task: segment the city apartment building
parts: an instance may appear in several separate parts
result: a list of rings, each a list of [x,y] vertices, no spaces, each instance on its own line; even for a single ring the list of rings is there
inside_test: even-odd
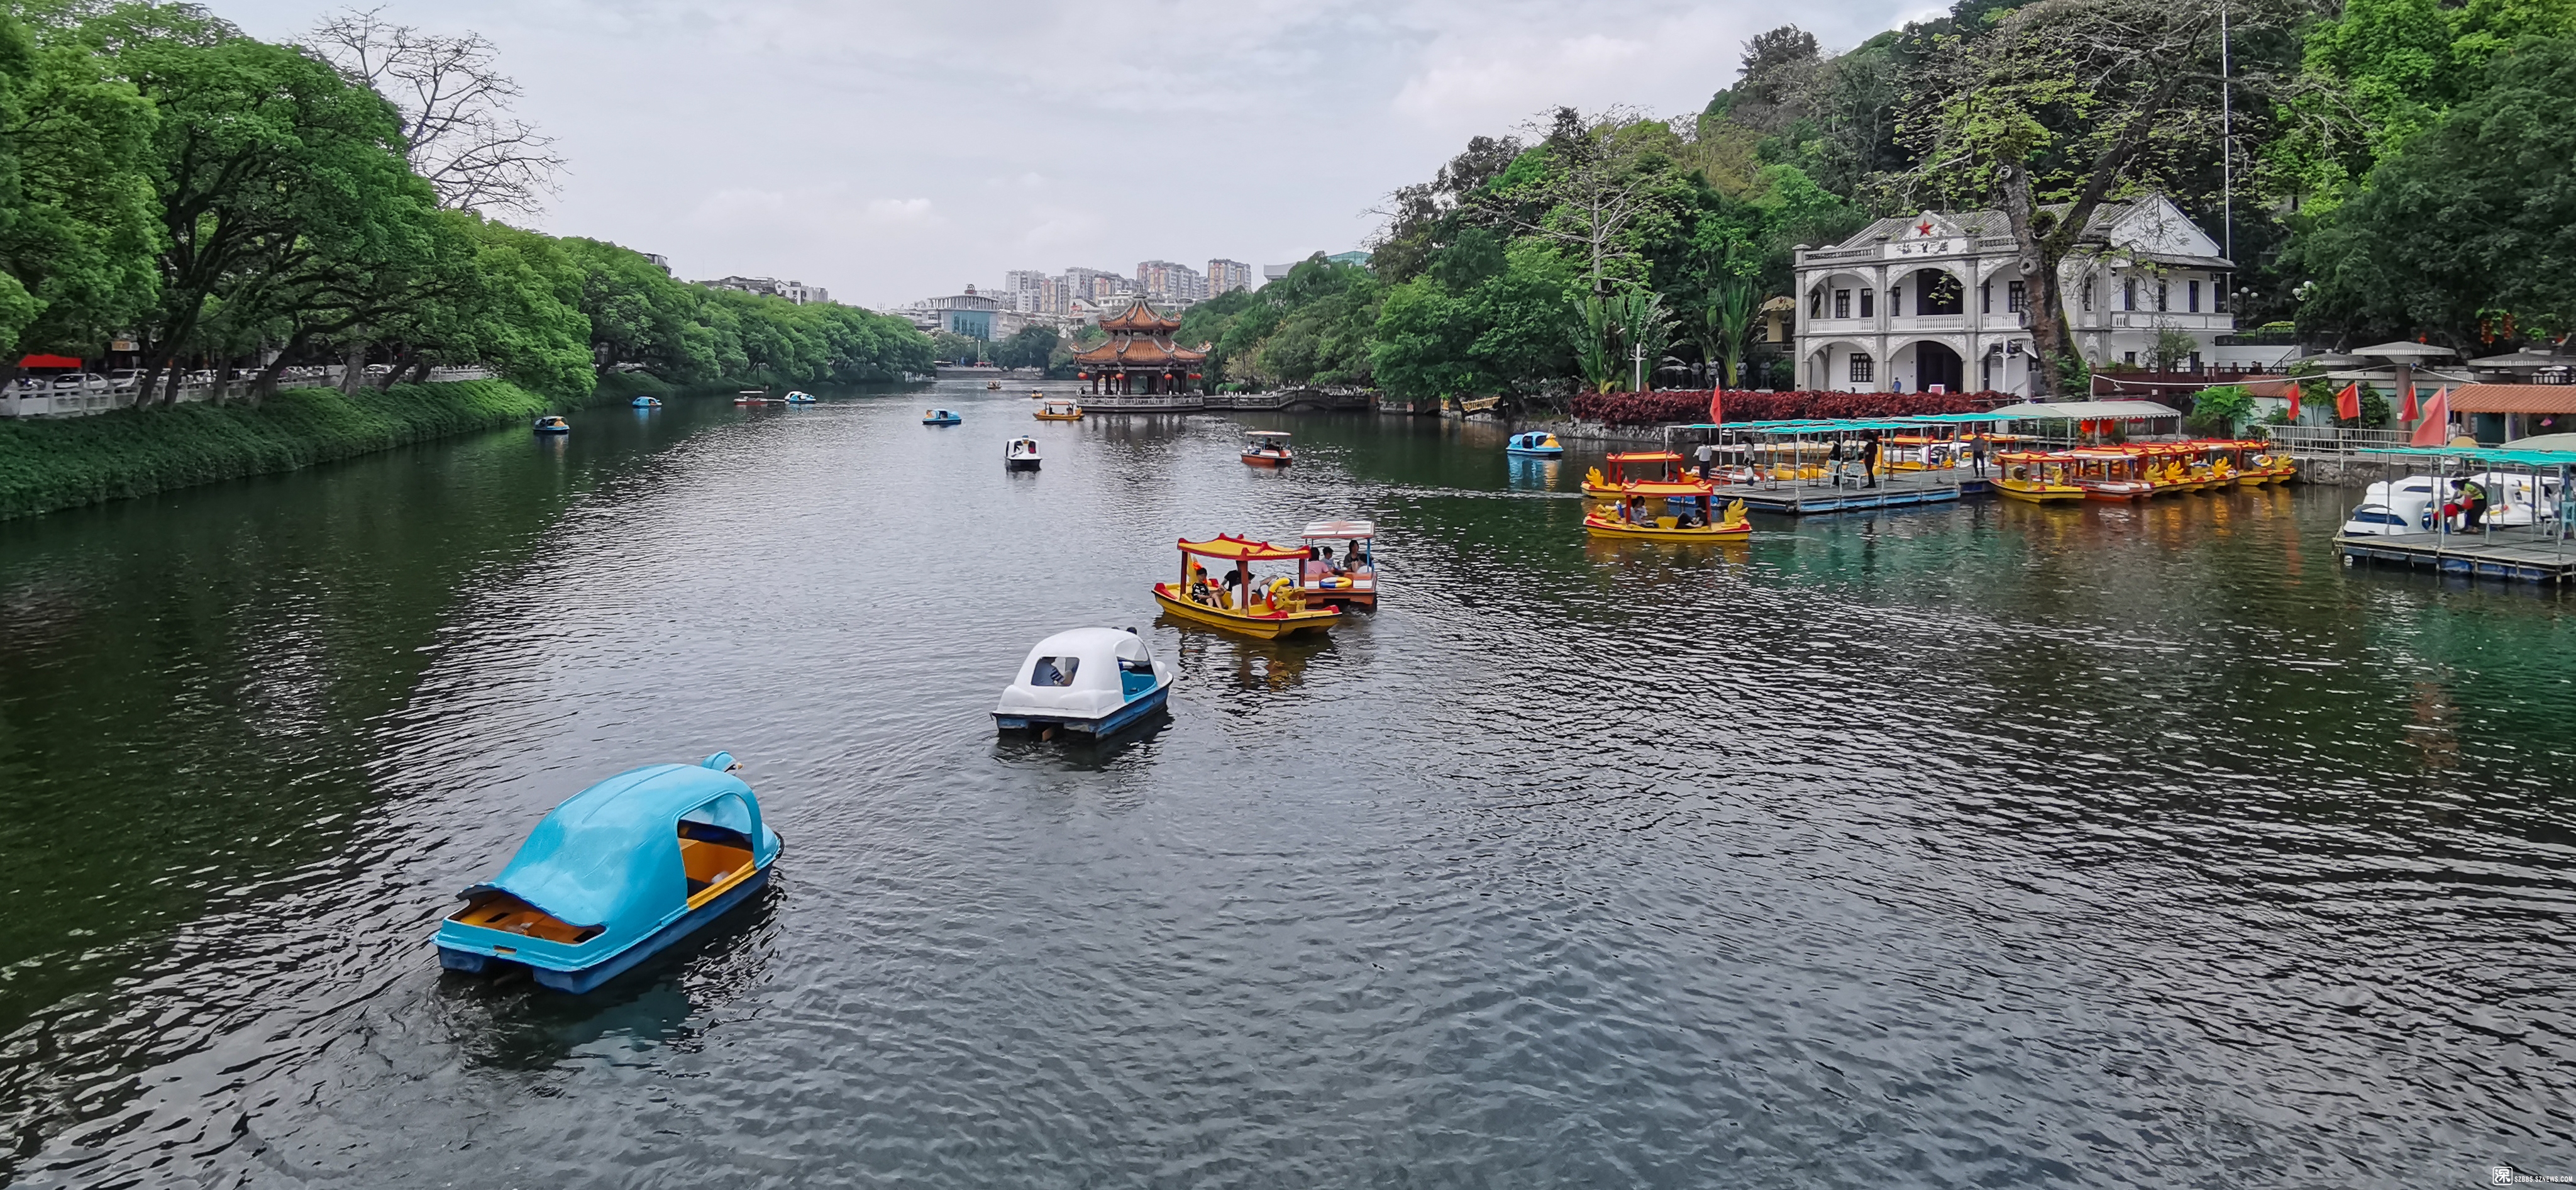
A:
[[[797,304],[815,304],[829,302],[828,291],[822,286],[809,286],[798,280],[782,281],[774,278],[729,276],[721,279],[696,282],[701,286],[713,289],[726,289],[785,298]]]
[[[1253,269],[1248,263],[1225,259],[1210,259],[1205,276],[1208,297],[1212,298],[1232,291],[1253,288]]]
[[[2032,343],[2018,248],[2002,212],[1925,213],[1879,220],[1840,244],[1796,250],[1799,318],[1795,338],[1799,380],[1809,389],[1863,392],[1991,390],[2025,395],[2030,392]],[[2095,368],[2118,364],[2143,366],[2152,360],[2160,333],[2189,334],[2201,347],[2175,363],[2196,372],[2217,338],[2235,330],[2226,295],[2233,266],[2213,239],[2161,194],[2099,206],[2059,272],[2059,288],[2074,345]]]
[[[1209,297],[1207,279],[1196,270],[1180,263],[1161,260],[1150,260],[1138,263],[1135,279],[1136,290],[1150,299],[1177,302],[1196,302]]]
[[[1024,313],[1045,312],[1043,303],[1046,275],[1039,270],[1011,270],[1006,272],[1004,285],[996,297],[1011,304],[1014,309]]]

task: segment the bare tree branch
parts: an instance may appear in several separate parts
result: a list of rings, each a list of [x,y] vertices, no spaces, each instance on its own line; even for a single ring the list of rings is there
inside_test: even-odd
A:
[[[399,110],[412,170],[433,185],[444,207],[461,210],[541,213],[565,162],[550,150],[554,141],[511,112],[521,88],[497,68],[498,48],[477,32],[448,37],[383,20],[379,9],[348,10],[325,20],[311,34],[312,48],[354,83],[374,88]]]

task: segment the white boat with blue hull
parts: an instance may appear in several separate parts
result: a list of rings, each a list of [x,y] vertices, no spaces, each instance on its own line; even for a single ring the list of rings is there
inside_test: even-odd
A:
[[[1057,633],[1033,647],[993,712],[997,730],[1047,732],[1053,729],[1104,737],[1137,722],[1165,706],[1177,673],[1168,665],[1155,660],[1135,629],[1083,628]]]

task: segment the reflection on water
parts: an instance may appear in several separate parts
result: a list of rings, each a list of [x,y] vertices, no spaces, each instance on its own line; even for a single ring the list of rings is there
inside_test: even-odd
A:
[[[1759,516],[1749,543],[1593,541],[1572,485],[1602,450],[1576,441],[1563,462],[1509,460],[1501,427],[1355,415],[1033,420],[1025,396],[968,385],[791,410],[686,398],[648,416],[594,410],[562,441],[515,431],[0,527],[0,1020],[0,1156],[25,1184],[455,1185],[858,1181],[922,1186],[1791,1184],[1830,1174],[1925,1185],[2430,1184],[2491,1166],[2576,1170],[2576,959],[2567,952],[2576,650],[2559,596],[2341,566],[2323,544],[2347,503],[2337,491],[2265,489],[2071,509],[1986,501],[1787,522]],[[769,894],[595,997],[442,977],[426,936],[562,797],[629,765],[737,754],[789,845]],[[1224,531],[1285,540],[1314,518],[1375,519],[1387,601],[1320,637],[1264,643],[1157,620],[1146,588],[1174,571],[1173,540]],[[1138,625],[1183,674],[1169,715],[1100,744],[996,737],[991,701],[1036,638],[1076,624]],[[1297,467],[1244,468],[1234,451],[1245,425],[1295,433]],[[1038,436],[1045,470],[1004,473],[1003,441]],[[921,428],[923,404],[960,409],[964,426]]]

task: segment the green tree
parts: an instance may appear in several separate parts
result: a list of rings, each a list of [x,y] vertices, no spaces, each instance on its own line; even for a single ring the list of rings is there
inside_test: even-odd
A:
[[[2491,64],[2484,89],[2374,168],[2358,195],[2295,247],[2294,258],[2316,277],[2300,315],[2301,329],[2327,334],[2406,338],[2426,333],[2466,354],[2493,336],[2564,334],[2576,322],[2576,171],[2576,38],[2529,38]]]
[[[1054,326],[1039,324],[1032,324],[1023,327],[994,347],[993,354],[996,363],[1009,368],[1048,368],[1062,338]]]
[[[35,31],[8,12],[0,12],[0,386],[14,378],[22,351],[63,350],[86,355],[151,302],[154,292],[152,190],[143,170],[155,118],[150,104],[128,84],[106,76],[100,57],[78,40],[52,35],[40,44]]]
[[[289,48],[258,42],[193,7],[136,3],[99,10],[80,23],[79,35],[110,53],[113,73],[153,103],[158,114],[147,171],[160,214],[158,302],[138,320],[145,370],[141,393],[198,339],[210,315],[224,315],[237,327],[300,314],[299,299],[336,300],[315,285],[297,283],[352,259],[391,269],[435,201],[406,165],[393,108],[374,92],[350,84],[328,65]]]

